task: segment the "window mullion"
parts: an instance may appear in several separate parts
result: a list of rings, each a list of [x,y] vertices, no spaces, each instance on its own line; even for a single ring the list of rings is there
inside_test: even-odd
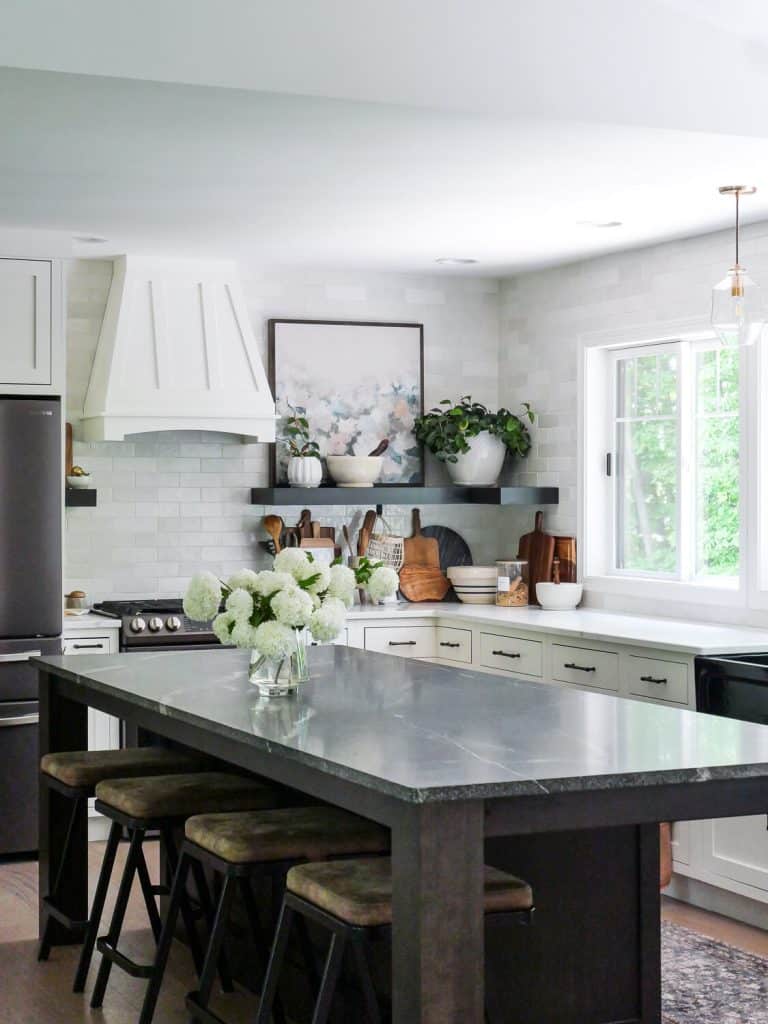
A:
[[[690,581],[695,576],[695,557],[698,528],[695,521],[696,453],[696,432],[695,428],[696,408],[694,377],[695,362],[691,344],[681,341],[679,351],[678,401],[678,544],[678,579]]]

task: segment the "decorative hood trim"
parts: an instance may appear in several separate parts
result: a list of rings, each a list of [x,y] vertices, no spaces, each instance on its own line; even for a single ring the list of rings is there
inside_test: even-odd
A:
[[[275,438],[275,408],[248,315],[236,264],[228,261],[157,260],[123,255],[114,261],[113,277],[85,400],[81,430],[84,441],[121,440],[128,434],[169,430],[212,430],[241,435],[248,441],[272,442]]]

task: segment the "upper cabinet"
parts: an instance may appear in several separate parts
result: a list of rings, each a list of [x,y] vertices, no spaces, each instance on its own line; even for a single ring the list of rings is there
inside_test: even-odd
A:
[[[63,303],[60,266],[56,261],[0,258],[0,390],[7,394],[57,393],[61,392],[63,361],[63,339],[62,335]]]

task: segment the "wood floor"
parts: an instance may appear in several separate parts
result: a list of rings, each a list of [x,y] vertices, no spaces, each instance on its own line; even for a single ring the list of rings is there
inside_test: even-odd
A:
[[[77,1024],[92,1021],[102,1024],[136,1024],[146,982],[132,979],[117,969],[113,970],[103,1009],[91,1012],[87,998],[70,992],[79,947],[55,948],[48,963],[37,963],[37,863],[28,861],[0,862],[0,1024]],[[663,917],[713,938],[750,952],[768,957],[768,933],[666,898],[663,902]],[[194,985],[195,978],[186,948],[175,943],[155,1021],[159,1024],[187,1024],[188,1018],[184,1008],[184,996]],[[144,962],[152,960],[153,944],[140,897],[134,892],[126,924],[124,948]],[[255,1001],[248,994],[239,993],[218,997],[214,1005],[232,1024],[245,1024],[253,1019]],[[92,843],[89,847],[91,880],[94,884],[104,844]],[[155,871],[156,844],[147,844],[150,871]],[[117,862],[120,869],[127,848],[123,845]],[[92,984],[96,971],[93,967],[90,980]],[[111,912],[111,900],[106,911]],[[116,881],[111,896],[115,895]]]

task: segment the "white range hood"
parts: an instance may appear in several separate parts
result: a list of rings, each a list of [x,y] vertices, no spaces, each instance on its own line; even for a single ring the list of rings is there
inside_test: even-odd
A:
[[[80,433],[86,441],[120,440],[129,434],[169,430],[206,430],[233,433],[249,441],[275,441],[275,407],[247,313],[236,265],[232,262],[147,259],[128,255],[115,259],[112,282],[85,401]]]

